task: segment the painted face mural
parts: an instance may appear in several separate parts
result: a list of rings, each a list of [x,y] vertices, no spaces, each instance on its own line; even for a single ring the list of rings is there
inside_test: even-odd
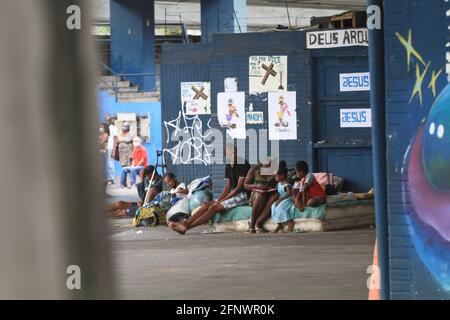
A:
[[[436,37],[431,44],[425,35],[430,32],[412,25],[416,29],[408,29],[401,32],[395,32],[395,36],[402,48],[406,62],[406,71],[411,84],[407,120],[400,122],[410,141],[404,153],[402,168],[402,190],[405,216],[417,263],[413,263],[411,286],[416,297],[427,297],[427,293],[435,297],[450,297],[450,85],[446,79],[445,69],[450,70],[445,64],[447,47],[445,37]],[[434,2],[435,6],[426,14],[444,19],[448,4],[443,3]],[[444,35],[449,31],[442,29]],[[415,131],[411,136],[411,129]]]
[[[407,210],[411,220],[410,232],[416,251],[424,264],[429,270],[436,280],[441,284],[443,289],[450,291],[450,84],[445,89],[436,100],[427,118],[421,126],[409,147],[405,157],[404,168],[405,181],[404,186],[407,196]]]

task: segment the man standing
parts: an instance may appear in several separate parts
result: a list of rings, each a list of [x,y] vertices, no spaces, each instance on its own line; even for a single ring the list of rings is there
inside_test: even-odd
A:
[[[109,136],[107,145],[108,165],[108,183],[114,184],[115,170],[115,165],[114,160],[112,155],[113,155],[114,140],[117,136],[117,129],[115,125],[114,124],[114,119],[109,116],[107,118],[107,122],[109,126]]]
[[[225,179],[226,181],[224,189],[218,199],[203,204],[198,211],[185,222],[175,222],[169,223],[169,227],[178,233],[183,234],[188,230],[192,228],[206,223],[217,213],[222,213],[241,205],[247,205],[249,201],[249,191],[244,189],[244,182],[247,174],[250,169],[250,164],[246,161],[238,161],[236,146],[227,146],[227,150],[226,154],[228,159],[225,171]]]
[[[131,188],[136,184],[136,177],[144,168],[148,166],[148,155],[146,149],[142,146],[140,137],[134,137],[133,139],[132,166],[123,167],[121,177],[121,185],[125,187],[127,186],[127,177],[128,173],[131,173]]]

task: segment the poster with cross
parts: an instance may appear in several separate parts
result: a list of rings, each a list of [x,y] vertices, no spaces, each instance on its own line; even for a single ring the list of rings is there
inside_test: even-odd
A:
[[[287,56],[249,56],[249,94],[255,94],[284,90],[287,90]]]
[[[181,103],[184,113],[188,115],[211,114],[211,97],[210,82],[181,82]]]

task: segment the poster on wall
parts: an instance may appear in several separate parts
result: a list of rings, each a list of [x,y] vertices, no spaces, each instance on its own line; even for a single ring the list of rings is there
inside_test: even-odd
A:
[[[278,92],[268,92],[268,107],[269,129],[269,140],[297,140],[297,124],[296,101],[296,91],[280,91]]]
[[[287,56],[249,56],[249,94],[256,94],[273,91],[287,90]]]
[[[219,123],[222,127],[227,129],[227,133],[231,138],[236,139],[246,139],[245,106],[245,92],[223,92],[217,94],[217,109],[218,119]]]
[[[238,79],[236,78],[229,77],[224,79],[224,91],[227,92],[237,92],[238,90]]]
[[[264,122],[264,116],[263,112],[259,111],[252,111],[246,113],[246,120],[247,124],[263,124]]]
[[[210,84],[210,82],[181,82],[181,103],[185,114],[190,115],[211,114]]]
[[[349,92],[366,91],[370,91],[370,72],[365,72],[363,73],[350,73],[340,74],[339,77],[340,88],[340,92]]]
[[[312,49],[335,48],[341,47],[360,46],[368,46],[368,30],[364,28],[358,29],[352,29],[330,30],[307,32],[306,39],[307,43],[306,45],[307,49]]]
[[[372,126],[371,115],[371,108],[362,108],[360,109],[340,109],[340,128],[369,128]]]

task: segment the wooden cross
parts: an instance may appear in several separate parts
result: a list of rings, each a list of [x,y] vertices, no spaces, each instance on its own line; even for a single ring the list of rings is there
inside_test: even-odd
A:
[[[196,93],[193,99],[196,100],[198,100],[200,97],[204,99],[205,100],[207,100],[208,96],[202,91],[204,91],[204,87],[201,87],[199,91],[195,86],[192,86],[191,89]]]
[[[267,66],[264,64],[262,64],[262,68],[267,71],[266,72],[261,82],[262,85],[266,85],[265,84],[269,76],[271,75],[275,77],[277,74],[278,73],[273,70],[274,64],[272,63],[271,62],[269,66]]]

